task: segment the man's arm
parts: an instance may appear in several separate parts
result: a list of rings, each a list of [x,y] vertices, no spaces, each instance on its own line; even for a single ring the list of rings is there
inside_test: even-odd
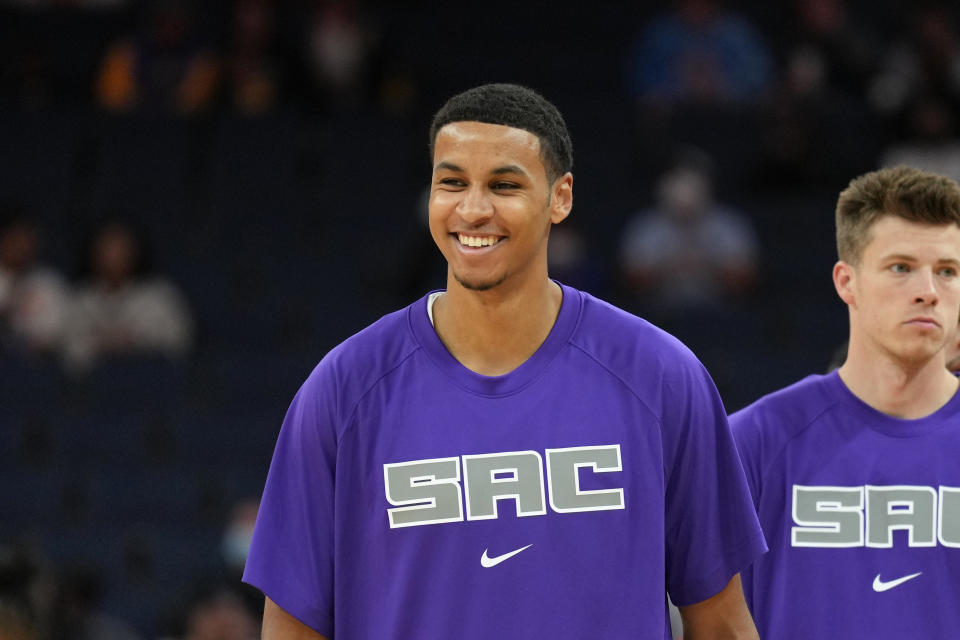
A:
[[[706,600],[695,604],[679,608],[683,624],[683,640],[759,640],[759,636],[745,601],[739,574],[736,574],[721,592]]]
[[[269,598],[265,598],[265,604],[261,640],[326,640],[326,638],[300,622],[281,608]]]

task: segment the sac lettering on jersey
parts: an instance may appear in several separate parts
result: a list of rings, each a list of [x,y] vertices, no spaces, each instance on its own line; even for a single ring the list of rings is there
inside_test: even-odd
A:
[[[906,530],[909,547],[933,547],[938,544],[948,547],[960,548],[960,487],[908,485],[816,486],[793,485],[792,514],[794,525],[791,530],[791,545],[795,547],[823,547],[828,548],[859,547],[890,548],[894,546],[894,531]]]
[[[530,450],[468,455],[383,464],[386,500],[394,507],[387,509],[390,528],[498,518],[498,505],[501,500],[514,500],[517,517],[541,516],[547,514],[547,501],[554,512],[561,513],[625,509],[623,489],[582,490],[580,486],[580,469],[586,468],[597,474],[622,471],[620,447],[613,445],[545,449],[546,466],[540,452]]]

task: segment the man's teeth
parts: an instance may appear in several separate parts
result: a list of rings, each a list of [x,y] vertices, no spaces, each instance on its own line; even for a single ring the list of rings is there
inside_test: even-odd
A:
[[[479,247],[490,246],[496,244],[499,238],[488,236],[485,237],[469,236],[462,234],[458,234],[459,242],[464,245],[472,247]]]

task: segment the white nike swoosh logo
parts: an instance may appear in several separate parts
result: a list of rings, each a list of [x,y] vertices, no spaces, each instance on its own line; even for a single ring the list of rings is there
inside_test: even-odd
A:
[[[530,544],[507,553],[490,558],[488,555],[488,551],[486,548],[481,557],[481,565],[485,568],[490,568],[495,566],[516,555],[534,545]]]
[[[921,575],[922,571],[917,573],[911,574],[900,578],[889,581],[882,581],[878,573],[873,582],[873,590],[878,593],[887,591]]]

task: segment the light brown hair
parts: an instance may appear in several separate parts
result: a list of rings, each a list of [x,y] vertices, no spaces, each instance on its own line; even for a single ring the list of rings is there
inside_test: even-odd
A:
[[[954,224],[960,226],[960,186],[954,181],[944,176],[906,166],[899,166],[874,171],[855,178],[840,194],[835,212],[838,259],[856,266],[862,257],[864,247],[868,244],[870,227],[880,218],[887,215],[899,217],[912,222],[934,225]]]

